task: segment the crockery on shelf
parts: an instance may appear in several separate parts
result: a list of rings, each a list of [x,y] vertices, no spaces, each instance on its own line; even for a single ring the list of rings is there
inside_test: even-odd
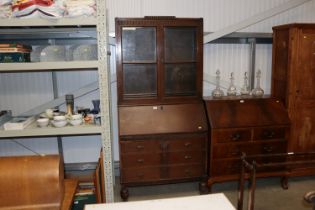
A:
[[[55,116],[53,117],[54,121],[66,121],[66,117],[61,115],[62,116]]]
[[[67,122],[66,120],[59,120],[55,121],[57,120],[52,120],[51,122],[54,126],[58,128],[66,126]]]
[[[80,114],[75,114],[71,116],[71,120],[82,120],[82,115]]]
[[[49,123],[49,119],[47,118],[41,118],[37,119],[37,125],[40,127],[47,127]]]
[[[70,124],[74,126],[80,125],[82,123],[82,119],[72,119],[74,120],[70,120]]]

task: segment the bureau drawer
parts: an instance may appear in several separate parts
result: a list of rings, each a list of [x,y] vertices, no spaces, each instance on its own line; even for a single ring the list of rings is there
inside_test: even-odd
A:
[[[287,152],[287,142],[285,141],[279,141],[277,142],[269,143],[265,143],[261,144],[261,147],[259,147],[260,151],[256,154],[270,154],[283,153]]]
[[[126,141],[122,140],[120,142],[120,150],[121,154],[132,153],[139,153],[148,152],[152,153],[156,152],[160,152],[160,142],[157,140],[130,140]]]
[[[155,166],[160,165],[161,161],[161,155],[158,153],[141,153],[137,154],[133,153],[131,154],[123,154],[120,156],[121,166],[125,168],[130,167],[136,167],[151,166]]]
[[[212,131],[211,139],[213,143],[219,143],[230,142],[249,141],[251,140],[251,129],[230,129],[226,130],[216,130]]]
[[[205,150],[206,148],[206,142],[207,136],[205,135],[201,135],[203,136],[194,136],[182,137],[171,139],[166,139],[164,142],[167,146],[168,151],[184,151],[201,150]]]
[[[213,147],[213,152],[212,150],[213,157],[214,159],[229,158],[238,158],[241,156],[242,152],[246,153],[247,155],[262,154],[269,154],[286,152],[286,145],[287,147],[286,141],[271,141],[269,142],[265,142],[263,143],[259,142],[243,144],[232,144],[228,145],[224,144],[218,144],[214,146]]]
[[[200,177],[206,174],[205,164],[190,164],[188,165],[178,165],[170,166],[169,171],[169,178],[174,179],[180,179],[189,178]]]
[[[178,179],[193,178],[204,176],[206,173],[205,164],[182,164],[180,165],[166,165],[158,167],[145,167],[123,168],[121,171],[121,183],[138,183],[158,181],[162,181]]]
[[[268,127],[266,128],[254,128],[254,135],[253,140],[260,140],[277,139],[285,139],[286,130],[289,128],[283,127]]]
[[[160,167],[136,167],[134,168],[125,168],[121,169],[121,182],[124,183],[130,183],[135,182],[137,183],[155,181],[160,180]]]
[[[211,165],[210,170],[210,176],[230,175],[235,174],[240,174],[241,168],[241,159],[236,159],[232,160],[214,160]]]
[[[154,166],[169,164],[182,164],[201,163],[205,163],[205,151],[179,151],[181,152],[159,153],[141,153],[137,154],[133,153],[129,154],[122,154],[121,157],[121,165],[125,168],[133,167]]]
[[[197,151],[206,150],[207,135],[194,136],[196,135],[188,135],[186,136],[177,136],[165,138],[158,139],[142,140],[120,140],[120,150],[122,154],[131,153],[156,152],[162,152],[185,151]]]
[[[199,163],[205,163],[205,151],[190,151],[184,152],[184,151],[182,152],[173,152],[165,154],[165,162],[168,164],[182,164]]]
[[[248,146],[251,144],[239,144],[235,145],[235,144],[230,145],[222,144],[218,144],[214,146],[213,145],[213,149],[212,154],[214,159],[227,158],[237,158],[241,157],[242,152],[243,152],[249,155],[253,153],[253,149],[252,146]]]

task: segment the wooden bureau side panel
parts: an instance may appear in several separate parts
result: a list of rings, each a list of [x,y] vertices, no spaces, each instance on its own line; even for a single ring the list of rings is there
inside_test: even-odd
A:
[[[275,30],[273,36],[273,50],[272,57],[273,55],[272,62],[272,86],[271,91],[273,96],[280,99],[284,102],[284,103],[287,108],[288,80],[289,57],[289,52],[288,50],[290,46],[289,33],[289,29],[287,28],[282,28],[284,29]]]
[[[251,129],[250,129],[244,128],[246,129],[217,129],[213,130],[211,134],[213,136],[211,137],[212,143],[236,142],[245,141],[250,141],[251,139]]]

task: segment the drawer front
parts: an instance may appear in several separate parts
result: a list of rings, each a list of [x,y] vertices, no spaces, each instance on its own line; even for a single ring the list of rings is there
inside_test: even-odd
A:
[[[201,163],[205,163],[205,151],[184,151],[182,152],[173,152],[165,154],[165,163],[170,164],[182,164]]]
[[[135,167],[152,166],[156,166],[160,165],[161,161],[161,157],[160,153],[140,153],[136,154],[134,153],[132,154],[123,154],[120,156],[121,166],[125,168],[130,167]]]
[[[137,140],[121,140],[120,143],[120,147],[121,153],[125,154],[129,153],[158,152],[162,152],[185,151],[198,151],[205,150],[206,148],[207,136],[205,135],[196,136],[192,135],[188,135],[187,137],[180,137],[176,136],[167,138],[162,140],[163,139]]]
[[[204,164],[189,164],[185,165],[181,164],[182,165],[168,165],[157,167],[145,167],[123,168],[121,171],[121,183],[139,183],[159,181],[164,181],[178,179],[195,178],[204,176],[206,173],[206,169]]]
[[[178,179],[193,178],[200,177],[206,174],[205,164],[189,164],[187,165],[175,165],[170,167],[169,170],[169,178],[174,179]]]
[[[249,154],[253,152],[253,148],[248,145],[250,144],[240,144],[234,145],[218,144],[214,146],[213,145],[213,149],[212,154],[214,159],[227,158],[239,158],[243,152],[249,155]]]
[[[207,137],[204,135],[200,136],[184,137],[177,138],[164,140],[164,144],[166,145],[168,151],[193,151],[200,150],[198,151],[205,150],[206,148],[206,141]]]
[[[125,168],[134,167],[155,166],[163,165],[168,164],[182,164],[201,163],[205,163],[205,151],[178,151],[180,152],[162,153],[142,153],[134,154],[136,153],[128,154],[122,154],[121,157],[121,165]]]
[[[216,130],[212,131],[212,135],[211,138],[213,143],[218,143],[231,142],[250,141],[251,139],[251,129],[227,129],[225,130]]]
[[[160,180],[160,167],[136,167],[134,168],[127,168],[121,169],[121,182],[124,183],[137,183],[155,181]]]
[[[211,165],[210,170],[210,175],[212,176],[231,175],[236,174],[240,174],[241,168],[241,161],[240,159],[237,159],[233,160],[214,160]]]
[[[157,140],[130,140],[126,141],[122,140],[120,142],[120,150],[122,154],[133,153],[141,153],[148,152],[152,153],[156,152],[160,152],[160,142]]]
[[[214,146],[213,147],[213,152],[212,150],[213,157],[214,159],[227,158],[240,158],[242,152],[246,153],[247,155],[264,154],[269,154],[286,152],[286,141],[271,141],[273,142],[260,143],[262,142],[257,143],[239,144],[230,145],[222,144],[218,144]]]
[[[283,153],[287,152],[287,142],[285,141],[279,141],[277,142],[269,143],[265,143],[261,144],[260,150],[258,154],[268,154]]]
[[[278,139],[285,139],[286,130],[289,128],[281,127],[271,127],[269,128],[255,128],[254,131],[254,135],[253,140],[261,140]]]

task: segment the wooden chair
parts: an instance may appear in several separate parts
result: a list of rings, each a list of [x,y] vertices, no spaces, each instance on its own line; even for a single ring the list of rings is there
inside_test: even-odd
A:
[[[313,204],[313,210],[315,210],[315,191],[310,191],[312,192],[309,192],[304,195],[304,199],[309,203]]]
[[[22,209],[29,210],[27,209],[38,210],[66,210],[71,209],[75,192],[78,184],[77,180],[64,180],[64,172],[63,163],[58,155],[49,155],[45,156],[30,156],[8,157],[0,157],[0,196],[1,200],[0,205],[0,210],[18,210]]]

